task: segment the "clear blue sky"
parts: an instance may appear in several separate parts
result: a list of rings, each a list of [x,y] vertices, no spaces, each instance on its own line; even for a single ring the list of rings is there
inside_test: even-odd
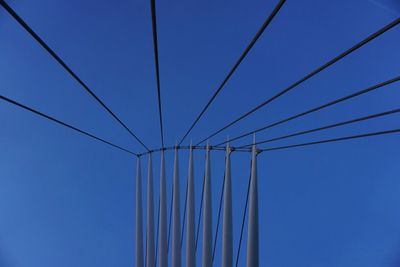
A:
[[[2,102],[0,108],[0,266],[9,267],[84,267],[134,266],[134,190],[135,158]],[[260,228],[261,266],[282,267],[290,266],[309,267],[395,267],[400,265],[400,221],[399,136],[394,135],[262,154],[259,159]],[[8,0],[10,4],[37,32],[148,145],[155,148],[160,146],[149,1],[60,0],[14,1]],[[361,0],[317,1],[288,1],[200,122],[189,139],[197,141],[298,79],[310,71],[399,16],[400,4],[395,0]],[[272,9],[277,1],[192,1],[157,1],[161,81],[166,143],[171,146],[180,138]],[[142,149],[10,16],[0,8],[0,93],[135,151]],[[400,28],[396,27],[361,49],[211,141],[214,143],[334,99],[400,74]],[[400,92],[397,84],[258,135],[259,140],[270,137],[396,108],[400,106]],[[236,252],[249,169],[250,155],[232,154],[234,206],[234,248]],[[400,115],[389,117],[281,142],[285,144],[395,128],[399,127]],[[212,153],[214,228],[223,172],[223,153]],[[198,209],[205,153],[196,151],[196,205]],[[187,175],[187,152],[180,153],[182,193]],[[172,169],[172,153],[167,153],[167,181],[170,192]],[[158,195],[158,174],[159,156],[154,157],[156,195]],[[143,161],[143,178],[148,163]],[[216,267],[221,262],[217,252]]]

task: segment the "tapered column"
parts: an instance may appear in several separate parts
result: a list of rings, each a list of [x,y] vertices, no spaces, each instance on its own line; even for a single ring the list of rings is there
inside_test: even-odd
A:
[[[160,204],[159,231],[158,254],[158,267],[168,267],[167,242],[167,215],[166,184],[165,169],[165,165],[164,150],[161,154],[160,178]]]
[[[180,213],[180,188],[179,173],[178,150],[179,149],[175,148],[174,166],[173,185],[173,195],[172,228],[173,226],[172,233],[172,266],[177,267],[181,267],[181,249],[180,242],[181,238]]]
[[[149,154],[148,163],[148,167],[147,190],[147,232],[146,237],[147,235],[146,258],[146,266],[155,266],[155,252],[154,229],[154,212],[153,197],[154,193],[153,182],[152,157],[153,155]]]
[[[136,266],[140,267],[144,266],[143,251],[143,234],[142,201],[142,187],[141,166],[140,157],[138,157],[137,160],[137,166],[136,171],[137,169],[136,178],[136,232],[135,230],[136,236]]]
[[[205,183],[204,194],[203,217],[203,238],[202,261],[202,267],[212,267],[212,201],[211,197],[212,197],[211,191],[210,162],[210,152],[208,144],[207,146],[206,152],[205,173]]]
[[[249,208],[248,229],[247,252],[247,258],[246,267],[259,267],[259,231],[258,200],[258,194],[257,161],[257,154],[256,147],[257,146],[253,145],[252,152],[251,180],[250,186],[249,201]]]
[[[223,217],[222,240],[222,267],[232,267],[233,263],[233,246],[232,217],[232,190],[231,173],[231,169],[230,156],[231,150],[228,143],[226,150],[225,175],[224,193],[223,212]]]
[[[186,222],[187,226],[186,231],[186,266],[194,267],[196,266],[195,245],[195,198],[194,177],[193,156],[193,152],[192,147],[190,147],[189,156],[188,180],[187,208],[187,213]]]

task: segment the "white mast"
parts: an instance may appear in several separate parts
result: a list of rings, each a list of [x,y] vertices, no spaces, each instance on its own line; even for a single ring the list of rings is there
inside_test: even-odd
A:
[[[259,237],[258,204],[258,198],[257,163],[257,153],[255,143],[255,135],[254,137],[254,143],[252,149],[252,158],[251,175],[251,179],[249,199],[249,206],[248,229],[247,252],[247,260],[246,267],[259,267]]]
[[[188,183],[187,206],[187,216],[186,221],[187,219],[186,238],[186,266],[196,267],[195,241],[195,197],[194,178],[193,155],[193,150],[191,145],[190,147],[189,158],[188,179]]]
[[[231,150],[228,143],[226,150],[225,174],[224,185],[223,219],[222,238],[222,267],[232,267],[233,263],[233,243],[232,220],[232,188],[231,173],[231,169],[230,156]]]
[[[166,206],[167,202],[166,197],[166,185],[165,170],[165,166],[164,151],[162,151],[161,155],[160,178],[160,207],[159,228],[159,232],[158,253],[158,257],[159,267],[168,267],[167,242],[167,210]]]
[[[203,238],[202,261],[202,267],[212,267],[212,202],[211,188],[210,165],[210,151],[208,143],[207,145],[206,153],[205,172],[205,182],[204,195],[203,218]]]
[[[177,267],[181,267],[181,248],[180,243],[181,237],[180,239],[181,234],[180,219],[180,188],[179,173],[178,150],[175,146],[174,168],[173,181],[173,200],[172,223],[172,266]]]
[[[136,178],[136,232],[136,266],[144,266],[143,251],[143,220],[142,215],[143,217],[142,210],[142,189],[141,164],[140,157],[138,157],[137,160],[137,166],[136,171],[137,169]]]
[[[150,155],[149,153],[148,163],[148,167],[147,190],[147,233],[146,262],[146,266],[155,266],[155,251],[154,230],[154,214],[153,197],[154,193],[153,184],[152,158],[152,157],[151,153]]]

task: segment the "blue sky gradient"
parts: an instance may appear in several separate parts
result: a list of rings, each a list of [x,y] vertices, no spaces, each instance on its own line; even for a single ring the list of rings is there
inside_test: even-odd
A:
[[[0,109],[0,267],[134,266],[135,158],[105,145],[44,120],[1,101]],[[400,267],[400,224],[399,135],[391,135],[366,139],[265,153],[259,155],[260,234],[261,266],[282,267],[290,266],[309,267]],[[149,1],[57,0],[18,1],[7,1],[32,27],[149,147],[158,148],[160,143]],[[394,0],[360,0],[318,1],[304,0],[287,2],[186,141],[198,141],[289,85],[333,57],[400,16],[400,4]],[[278,1],[193,1],[157,1],[159,53],[166,145],[173,145],[180,138]],[[4,10],[0,7],[0,93],[87,131],[135,151],[143,151],[142,147],[91,98]],[[237,135],[400,75],[399,25],[349,56],[210,141],[215,144]],[[398,83],[317,113],[258,134],[260,140],[400,107],[400,92]],[[234,248],[236,254],[249,170],[250,155],[235,152],[232,156]],[[268,146],[288,144],[389,129],[399,128],[400,114],[291,139]],[[212,152],[212,167],[214,229],[223,175],[224,152]],[[196,206],[198,210],[204,164],[204,151],[195,151]],[[187,175],[187,151],[180,152],[181,191],[183,195]],[[172,153],[166,153],[168,200],[172,178]],[[154,156],[155,192],[158,197],[159,154]],[[215,266],[220,265],[221,244],[219,239]],[[147,158],[142,160],[142,177],[146,177]],[[240,266],[244,266],[245,245],[240,257]],[[234,144],[246,144],[252,141],[250,137]],[[147,197],[143,182],[143,203]],[[201,248],[197,253],[200,265]]]

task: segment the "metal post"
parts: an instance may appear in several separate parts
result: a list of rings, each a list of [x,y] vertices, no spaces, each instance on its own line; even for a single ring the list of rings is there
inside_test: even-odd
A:
[[[251,178],[250,190],[249,199],[249,206],[248,229],[247,252],[247,258],[246,267],[259,267],[259,237],[258,204],[258,198],[257,163],[257,152],[256,147],[257,146],[253,145],[252,150],[252,155]],[[255,137],[254,142],[255,144]]]
[[[179,173],[178,150],[179,149],[175,148],[174,166],[173,185],[173,200],[172,223],[172,228],[173,226],[172,233],[172,266],[177,267],[181,267],[181,249],[180,242],[181,238],[180,237],[181,233],[180,224],[180,188]]]
[[[228,143],[226,150],[225,174],[224,195],[223,217],[222,240],[222,267],[232,267],[233,263],[233,243],[232,220],[232,194],[231,173],[231,169],[230,156],[231,150]]]
[[[212,267],[212,209],[211,188],[210,165],[210,150],[207,144],[206,154],[205,171],[205,182],[204,195],[203,218],[203,238],[202,261],[202,267]]]
[[[160,204],[159,231],[158,254],[159,267],[168,267],[167,242],[167,215],[166,185],[165,170],[165,166],[164,151],[162,151],[161,155],[160,178]],[[147,266],[150,267],[152,266]]]
[[[154,229],[154,214],[153,197],[154,193],[153,186],[153,181],[152,160],[152,156],[153,155],[149,154],[148,163],[148,168],[147,191],[147,232],[146,237],[147,235],[146,256],[146,266],[151,267],[155,266],[155,252]]]
[[[136,178],[136,266],[143,266],[144,262],[143,255],[143,220],[142,215],[142,187],[141,166],[140,157],[138,157],[137,160],[137,166],[136,171],[137,169]]]
[[[187,219],[186,238],[186,266],[194,267],[196,266],[195,245],[195,199],[194,178],[193,155],[193,150],[191,145],[189,153],[188,183],[187,206],[187,216],[186,221]]]

